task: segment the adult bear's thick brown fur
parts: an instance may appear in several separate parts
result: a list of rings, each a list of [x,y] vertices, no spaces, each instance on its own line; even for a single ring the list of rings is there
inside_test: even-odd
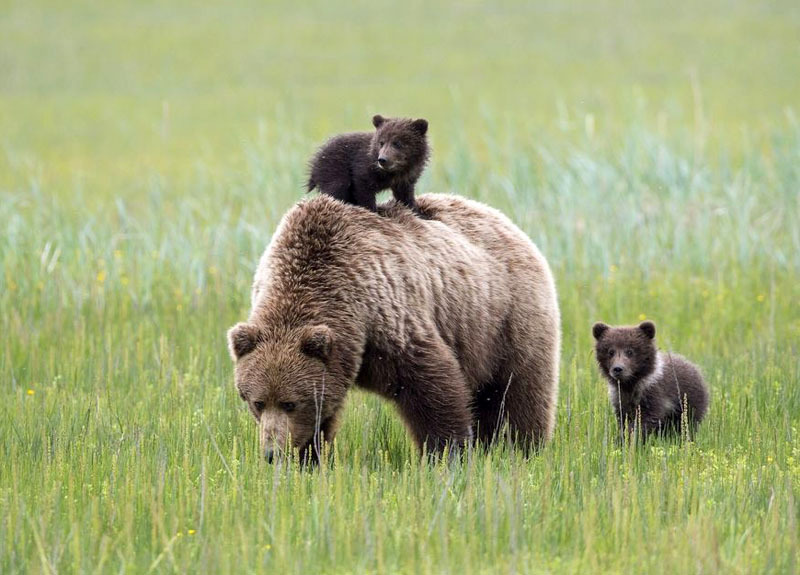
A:
[[[251,317],[228,331],[238,390],[260,425],[261,439],[267,457],[290,442],[303,453],[319,446],[317,439],[332,440],[347,391],[355,384],[394,402],[418,445],[439,453],[448,441],[459,444],[475,437],[488,444],[506,421],[510,432],[527,448],[550,438],[554,427],[558,385],[560,326],[555,286],[547,262],[526,235],[495,209],[458,196],[420,196],[418,205],[426,220],[392,202],[376,214],[321,196],[299,203],[284,216],[259,264],[253,285]]]

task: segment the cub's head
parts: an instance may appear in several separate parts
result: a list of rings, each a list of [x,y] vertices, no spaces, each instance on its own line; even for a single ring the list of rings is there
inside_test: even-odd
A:
[[[247,404],[259,427],[261,447],[266,458],[271,461],[274,455],[279,455],[286,449],[297,448],[302,457],[312,453],[312,443],[319,438],[318,431],[333,433],[332,424],[334,417],[343,404],[347,387],[337,368],[329,369],[336,356],[334,335],[326,325],[314,325],[291,329],[268,330],[251,323],[239,323],[228,331],[229,350],[235,363],[235,382],[240,396]]]
[[[426,135],[429,123],[424,119],[386,118],[380,115],[375,115],[372,120],[376,130],[373,136],[372,145],[373,156],[377,157],[377,167],[388,172],[394,173],[420,166],[427,160],[428,150]]]
[[[650,321],[645,321],[636,326],[625,326],[613,327],[599,322],[594,324],[592,331],[595,339],[595,354],[601,371],[611,382],[618,383],[624,388],[632,388],[636,382],[648,375],[654,370],[657,356],[657,349],[655,343],[655,324]]]

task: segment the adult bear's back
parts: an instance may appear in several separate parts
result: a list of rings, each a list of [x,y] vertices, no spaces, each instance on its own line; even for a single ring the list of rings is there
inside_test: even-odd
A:
[[[529,238],[504,215],[491,207],[459,196],[443,195],[423,195],[418,198],[423,220],[393,202],[380,206],[378,214],[322,196],[299,203],[284,216],[260,262],[253,288],[253,308],[275,274],[285,276],[276,287],[282,295],[293,286],[302,284],[307,290],[317,284],[339,291],[340,283],[356,285],[375,292],[360,295],[376,299],[360,303],[379,306],[386,297],[403,306],[408,298],[439,299],[428,303],[447,313],[455,312],[443,299],[448,293],[448,284],[453,284],[460,308],[496,304],[505,308],[509,303],[524,313],[549,316],[558,322],[558,309],[554,282],[546,260]]]

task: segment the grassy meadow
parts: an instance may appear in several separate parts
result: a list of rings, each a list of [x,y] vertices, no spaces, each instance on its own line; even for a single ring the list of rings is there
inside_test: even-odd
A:
[[[4,1],[0,10],[0,573],[796,573],[800,568],[800,10],[796,2],[588,2],[427,3],[241,2],[230,3]],[[427,117],[434,153],[420,191],[457,193],[484,201],[506,212],[542,248],[556,276],[562,314],[563,344],[558,421],[554,440],[529,461],[503,444],[458,463],[421,463],[392,407],[354,391],[329,461],[310,472],[289,461],[270,466],[258,457],[256,426],[234,389],[224,331],[247,316],[251,274],[280,217],[301,196],[306,159],[323,138],[339,131],[367,129],[372,113]],[[632,323],[647,317],[657,322],[661,347],[687,355],[701,366],[713,391],[710,414],[693,441],[657,440],[640,447],[615,443],[615,422],[592,355],[591,322]]]

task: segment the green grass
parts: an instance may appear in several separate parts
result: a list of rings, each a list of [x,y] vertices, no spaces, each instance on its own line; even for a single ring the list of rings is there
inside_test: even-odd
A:
[[[241,3],[193,8],[187,4],[7,2],[0,10],[0,491],[0,572],[593,573],[794,573],[800,562],[800,131],[796,96],[800,91],[800,10],[792,3],[608,3],[406,4],[402,9],[371,1],[360,5]],[[430,120],[435,158],[420,188],[478,198],[506,212],[543,249],[557,277],[564,333],[558,423],[554,440],[530,461],[503,445],[455,465],[421,463],[393,410],[370,395],[352,394],[331,461],[310,472],[291,464],[267,465],[257,455],[256,428],[234,390],[224,330],[246,317],[252,271],[280,216],[300,197],[305,160],[327,133],[364,127],[373,112],[426,116]],[[614,443],[614,420],[591,351],[591,322],[632,323],[645,316],[658,322],[660,346],[686,354],[702,367],[712,388],[711,411],[693,443],[663,440],[631,448]]]

